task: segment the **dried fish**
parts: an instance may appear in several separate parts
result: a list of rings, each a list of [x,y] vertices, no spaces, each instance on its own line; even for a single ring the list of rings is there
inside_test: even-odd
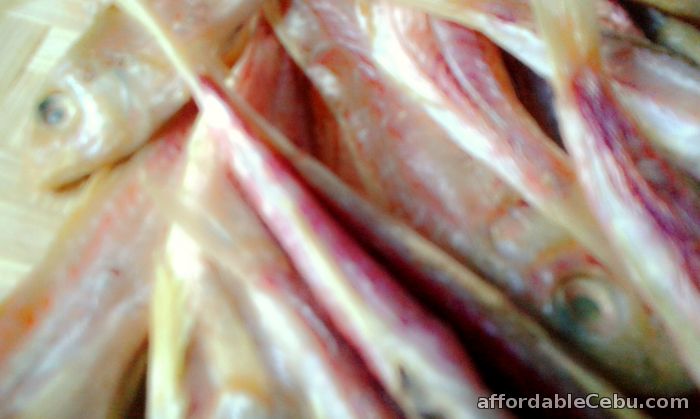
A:
[[[452,333],[423,309],[343,231],[282,160],[257,138],[256,131],[237,116],[247,106],[237,95],[225,93],[217,76],[197,75],[189,57],[176,46],[153,14],[146,14],[136,1],[123,0],[119,3],[127,6],[158,38],[189,85],[214,138],[230,161],[232,173],[240,184],[245,196],[281,245],[317,300],[341,334],[351,342],[369,369],[408,417],[423,417],[427,415],[462,417],[485,413],[476,409],[476,397],[487,393]],[[503,416],[501,412],[493,411],[488,415]]]
[[[171,189],[168,185],[158,189],[162,210],[200,243],[203,252],[233,276],[222,276],[220,283],[242,312],[247,314],[249,326],[253,329],[272,370],[281,383],[277,398],[287,393],[299,399],[297,415],[292,417],[334,418],[355,417],[382,418],[396,417],[397,413],[348,345],[330,327],[283,252],[252,209],[244,202],[237,186],[226,173],[226,161],[217,157],[217,148],[207,134],[206,126],[200,123],[199,134],[192,140],[193,167],[198,167],[180,188]]]
[[[609,22],[614,19],[603,19],[604,28],[611,30],[609,36],[604,36],[601,46],[601,54],[605,68],[611,75],[614,90],[627,111],[638,121],[657,149],[693,176],[700,179],[700,118],[695,105],[700,102],[700,69],[663,51],[648,47],[639,34],[630,33]],[[398,0],[402,4],[416,7],[451,21],[457,22],[480,32],[525,63],[539,74],[550,80],[554,77],[551,62],[547,57],[545,47],[535,25],[529,5],[526,0],[472,0],[467,2],[411,0]]]
[[[369,39],[364,34],[353,2],[294,1],[284,9],[274,2],[267,3],[266,13],[282,42],[322,95],[339,124],[341,137],[318,140],[321,145],[344,148],[344,158],[334,162],[324,161],[337,174],[349,173],[350,179],[343,178],[371,202],[405,222],[462,262],[474,267],[566,339],[608,372],[610,379],[636,392],[683,391],[692,386],[680,362],[668,356],[671,344],[658,324],[658,320],[627,280],[593,258],[570,235],[525,202],[493,172],[461,150],[410,95],[405,95],[374,63]],[[473,134],[469,126],[456,120],[466,138]],[[414,78],[417,91],[422,79]],[[410,64],[400,63],[407,70]]]
[[[352,226],[353,231],[401,272],[402,284],[443,313],[468,341],[478,343],[470,348],[472,353],[481,353],[481,368],[493,372],[498,370],[502,378],[511,381],[520,391],[536,393],[607,394],[618,392],[567,354],[547,332],[525,313],[514,305],[503,293],[455,260],[407,226],[365,201],[320,163],[285,136],[287,132],[294,133],[292,121],[287,122],[284,118],[295,118],[292,114],[280,115],[274,111],[288,98],[270,94],[260,99],[250,87],[255,86],[259,89],[275,84],[278,79],[289,79],[291,75],[276,74],[268,70],[270,62],[282,59],[278,44],[267,36],[252,40],[250,48],[256,51],[256,55],[248,55],[238,63],[250,76],[236,83],[236,90],[243,93],[245,98],[254,99],[262,117],[251,117],[248,122],[265,134],[259,137],[286,159],[311,187],[341,219]],[[299,70],[285,66],[277,66],[277,73],[294,73]],[[636,412],[616,411],[605,413],[634,416]],[[273,127],[273,122],[280,130]]]
[[[696,319],[700,293],[698,289],[700,266],[700,198],[695,187],[653,150],[639,128],[625,113],[612,92],[610,82],[602,68],[599,35],[594,15],[587,4],[573,0],[558,1],[532,0],[554,66],[558,107],[566,145],[572,155],[590,204],[637,285],[662,318],[696,383],[700,382],[699,346],[700,332]]]
[[[693,0],[633,0],[633,1],[651,6],[671,13],[677,15],[696,19],[700,19],[700,4]]]
[[[141,156],[115,172],[97,178],[83,206],[76,211],[59,236],[55,246],[42,264],[0,304],[0,417],[106,417],[119,414],[118,407],[128,402],[134,388],[122,388],[125,375],[142,355],[147,334],[149,297],[153,262],[152,249],[164,240],[167,225],[158,215],[140,180],[142,167],[149,166],[166,178],[178,176],[180,154],[193,113],[191,108],[185,110]]]
[[[589,396],[700,397],[700,325],[696,319],[700,296],[700,112],[700,69],[694,60],[697,16],[687,2],[594,0],[102,0],[85,3],[95,21],[54,70],[37,102],[26,152],[30,177],[43,188],[85,187],[87,196],[42,264],[0,303],[0,417],[122,417],[135,413],[153,418],[435,418],[507,417],[534,412],[480,409],[478,401],[494,392],[511,397]],[[536,413],[586,417],[642,418],[657,411],[622,409],[573,409]],[[641,22],[634,9],[644,11],[652,25]],[[11,0],[0,5],[0,14],[19,3]],[[40,7],[39,3],[18,9],[22,15]]]
[[[55,68],[44,88],[34,117],[30,142],[27,147],[28,159],[32,164],[35,177],[43,186],[58,187],[79,179],[99,168],[124,158],[142,146],[154,131],[188,100],[188,93],[148,33],[117,9],[110,6],[96,18],[93,25]],[[246,38],[240,27],[255,11],[259,2],[252,0],[200,0],[195,2],[180,0],[150,0],[152,5],[162,17],[167,19],[181,41],[193,48],[206,50],[213,55],[229,54],[235,56],[240,48],[239,41]]]
[[[148,396],[148,416],[154,418],[221,418],[228,417],[257,418],[290,417],[278,387],[260,353],[260,349],[234,301],[228,297],[222,284],[229,276],[207,258],[207,254],[178,224],[173,224],[159,258],[156,273],[155,289],[152,300],[149,353]],[[161,177],[160,171],[147,172],[146,182],[152,195],[154,184],[149,180],[156,177],[168,187],[181,183],[182,191],[194,192],[193,188],[200,187],[203,176],[200,123],[196,125],[189,140],[183,180]],[[162,212],[164,203],[155,193],[154,198]]]
[[[674,17],[666,15],[654,9],[641,7],[638,9],[633,9],[632,12],[640,23],[640,27],[644,28],[646,34],[655,42],[669,48],[679,54],[693,61],[696,65],[700,65],[700,30],[691,24]]]

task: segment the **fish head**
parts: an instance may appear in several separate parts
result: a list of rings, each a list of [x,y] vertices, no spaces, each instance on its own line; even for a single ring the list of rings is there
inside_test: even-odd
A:
[[[143,30],[115,7],[109,7],[96,17],[93,24],[67,52],[50,72],[36,99],[31,120],[29,144],[27,148],[28,166],[32,168],[32,175],[42,186],[57,187],[76,181],[105,165],[118,161],[148,138],[151,131],[149,125],[149,106],[158,100],[167,99],[172,90],[163,80],[171,79],[171,72],[165,71],[163,64],[154,53],[153,43]]]
[[[501,278],[508,278],[500,284],[524,305],[534,310],[553,332],[592,364],[598,367],[617,384],[633,394],[676,394],[690,391],[692,384],[678,357],[674,356],[672,343],[657,314],[645,301],[621,268],[611,265],[612,261],[601,262],[567,232],[553,225],[551,220],[526,203],[521,201],[507,204],[508,210],[499,212],[497,219],[490,224],[491,240],[496,250],[514,273],[501,274]]]
[[[560,249],[555,261],[549,261],[547,272],[541,270],[539,275],[546,275],[548,279],[539,276],[539,282],[550,282],[542,296],[548,301],[542,305],[556,331],[567,341],[580,348],[586,348],[585,353],[624,388],[637,394],[676,394],[692,391],[692,383],[679,358],[675,356],[670,338],[661,325],[661,320],[626,279],[584,252],[577,246],[572,246],[568,251]]]
[[[32,119],[28,151],[28,156],[32,174],[43,186],[58,187],[78,180],[102,166],[118,160],[133,149],[134,143],[148,133],[142,119],[147,112],[131,93],[133,87],[129,85],[129,76],[122,68],[108,66],[102,68],[79,66],[69,61],[56,68],[36,101]]]

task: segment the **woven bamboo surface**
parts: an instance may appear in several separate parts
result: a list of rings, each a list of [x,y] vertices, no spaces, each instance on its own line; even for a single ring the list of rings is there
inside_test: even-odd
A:
[[[27,174],[23,162],[31,118],[36,117],[36,105],[40,89],[49,71],[90,23],[101,2],[94,0],[0,0],[0,299],[43,257],[56,232],[80,194],[80,190],[57,194],[39,190]]]

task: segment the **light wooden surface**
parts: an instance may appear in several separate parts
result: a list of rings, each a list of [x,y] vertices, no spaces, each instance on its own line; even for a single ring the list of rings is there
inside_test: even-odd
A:
[[[23,159],[30,118],[35,117],[36,111],[37,94],[48,72],[90,23],[99,6],[106,2],[91,0],[0,0],[0,299],[43,257],[55,234],[74,204],[80,191],[59,195],[38,190],[24,172]]]

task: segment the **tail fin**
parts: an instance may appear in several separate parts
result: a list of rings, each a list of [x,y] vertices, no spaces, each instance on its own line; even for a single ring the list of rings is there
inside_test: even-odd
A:
[[[595,10],[594,2],[586,0],[530,0],[544,41],[547,47],[557,80],[566,80],[582,66],[600,68],[600,55],[599,51],[600,37]]]

